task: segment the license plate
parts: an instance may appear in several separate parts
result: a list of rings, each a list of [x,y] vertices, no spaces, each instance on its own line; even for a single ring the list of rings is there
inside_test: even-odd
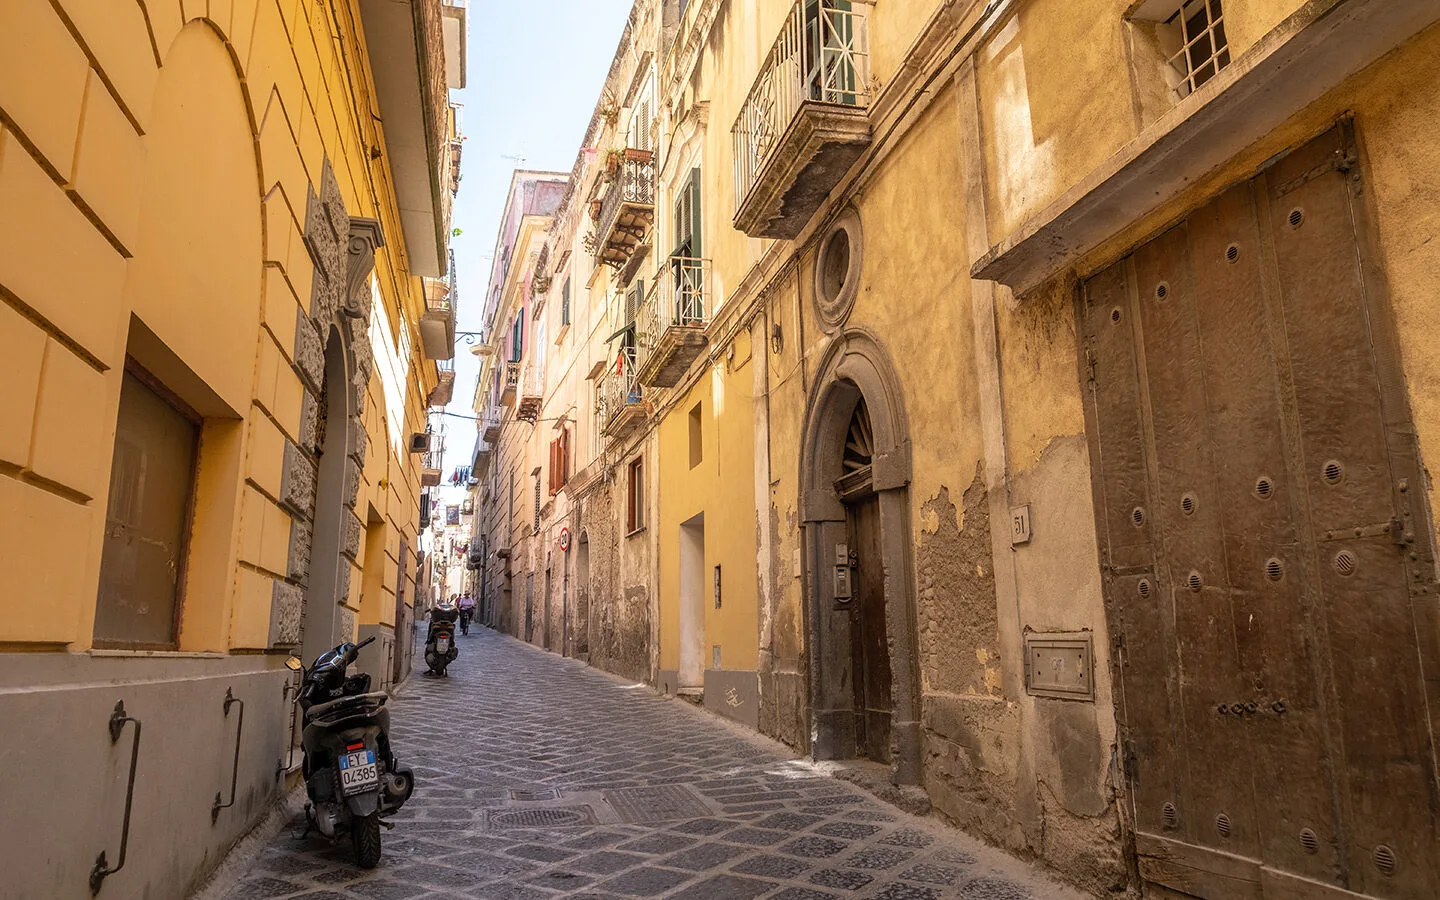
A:
[[[448,652],[449,646],[449,638],[442,637],[437,640],[437,652],[442,653]]]
[[[378,770],[373,752],[366,750],[346,754],[340,758],[340,767],[342,791],[347,796],[356,793],[377,788],[379,783]]]

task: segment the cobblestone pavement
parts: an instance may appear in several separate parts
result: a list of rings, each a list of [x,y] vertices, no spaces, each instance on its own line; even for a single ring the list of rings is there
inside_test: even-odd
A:
[[[300,840],[301,818],[258,853],[253,867],[223,895],[228,899],[391,900],[466,898],[497,900],[672,898],[687,900],[937,900],[1071,900],[1081,895],[1048,880],[1036,870],[949,828],[905,814],[784,754],[784,748],[690,706],[478,627],[460,642],[460,656],[444,680],[413,675],[392,703],[392,736],[400,759],[416,771],[417,791],[385,833],[381,865],[368,873],[352,866],[348,840],[334,845],[316,835]]]

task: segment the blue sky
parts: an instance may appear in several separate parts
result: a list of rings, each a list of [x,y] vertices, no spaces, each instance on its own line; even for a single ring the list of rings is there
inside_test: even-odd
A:
[[[465,136],[461,166],[462,179],[454,210],[454,225],[462,231],[454,240],[459,299],[457,330],[478,331],[481,326],[481,305],[489,278],[492,253],[512,174],[516,167],[570,172],[632,4],[625,0],[469,0],[467,88],[452,93],[452,99],[464,105],[461,124]],[[449,411],[469,416],[479,364],[463,341],[457,341],[455,393]],[[444,416],[448,436],[444,476],[446,484],[455,466],[468,464],[474,441],[474,422]],[[506,156],[524,156],[523,164]]]

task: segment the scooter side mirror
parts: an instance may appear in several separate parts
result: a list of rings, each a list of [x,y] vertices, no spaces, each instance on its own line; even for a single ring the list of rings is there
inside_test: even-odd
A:
[[[298,657],[292,656],[287,659],[285,664],[288,669],[292,671],[301,671],[303,668],[303,661]]]

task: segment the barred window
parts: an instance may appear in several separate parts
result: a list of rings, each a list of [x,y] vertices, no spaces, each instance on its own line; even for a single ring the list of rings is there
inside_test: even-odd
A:
[[[1227,39],[1221,0],[1146,0],[1131,13],[1131,21],[1144,26],[1158,53],[1163,58],[1166,77],[1176,97],[1183,99],[1213,78],[1230,63],[1231,57]]]

